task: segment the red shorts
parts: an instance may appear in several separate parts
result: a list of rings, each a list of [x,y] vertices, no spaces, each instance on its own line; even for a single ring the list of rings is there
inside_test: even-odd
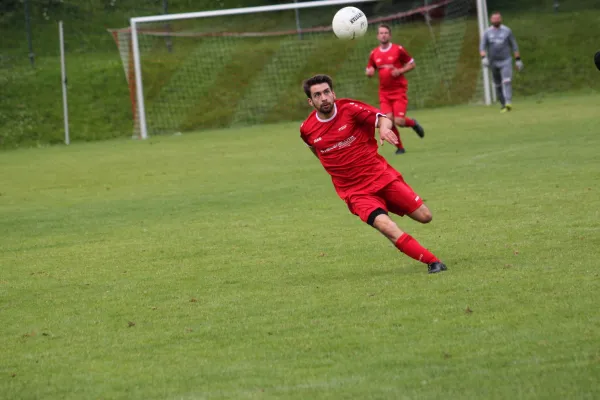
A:
[[[358,216],[363,222],[367,223],[371,213],[379,208],[392,213],[402,216],[409,214],[415,211],[423,204],[422,200],[404,180],[400,175],[397,178],[374,194],[357,194],[351,195],[345,200],[351,213]]]
[[[399,117],[403,118],[405,115],[408,103],[408,99],[406,91],[400,90],[390,93],[382,92],[381,91],[379,95],[380,99],[380,109],[382,113],[386,114],[393,114],[394,117]]]

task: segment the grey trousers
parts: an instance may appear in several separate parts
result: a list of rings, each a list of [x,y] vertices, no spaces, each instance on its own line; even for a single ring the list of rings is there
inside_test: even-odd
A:
[[[513,74],[512,65],[512,58],[500,61],[493,61],[490,66],[492,74],[493,82],[495,87],[498,100],[501,102],[502,106],[512,103],[512,78]]]

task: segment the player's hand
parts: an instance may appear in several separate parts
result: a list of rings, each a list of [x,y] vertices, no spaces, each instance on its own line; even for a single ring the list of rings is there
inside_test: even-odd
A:
[[[401,75],[402,73],[402,71],[401,70],[397,68],[393,68],[391,74],[393,77],[397,77]]]
[[[394,145],[398,144],[398,139],[397,137],[391,129],[380,128],[380,145],[383,145],[384,141]]]
[[[488,67],[489,65],[489,58],[488,60],[487,56],[483,56],[485,57],[482,57],[481,63],[483,67]]]
[[[373,76],[375,71],[376,70],[372,67],[367,67],[366,70],[366,75],[369,76]]]
[[[522,71],[524,67],[524,65],[522,61],[522,60],[518,59],[520,60],[516,60],[515,63],[516,67],[518,71]]]

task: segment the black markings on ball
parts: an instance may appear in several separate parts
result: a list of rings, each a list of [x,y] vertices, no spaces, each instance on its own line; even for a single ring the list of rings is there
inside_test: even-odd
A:
[[[361,12],[359,12],[359,13],[355,15],[355,16],[350,19],[350,23],[353,24],[359,19],[365,15]]]

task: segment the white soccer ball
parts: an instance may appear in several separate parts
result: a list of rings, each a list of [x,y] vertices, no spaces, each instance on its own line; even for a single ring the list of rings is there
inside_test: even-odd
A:
[[[352,40],[364,36],[368,27],[368,23],[366,15],[359,9],[355,7],[349,6],[338,10],[333,19],[332,26],[334,33],[339,39],[346,40]]]

